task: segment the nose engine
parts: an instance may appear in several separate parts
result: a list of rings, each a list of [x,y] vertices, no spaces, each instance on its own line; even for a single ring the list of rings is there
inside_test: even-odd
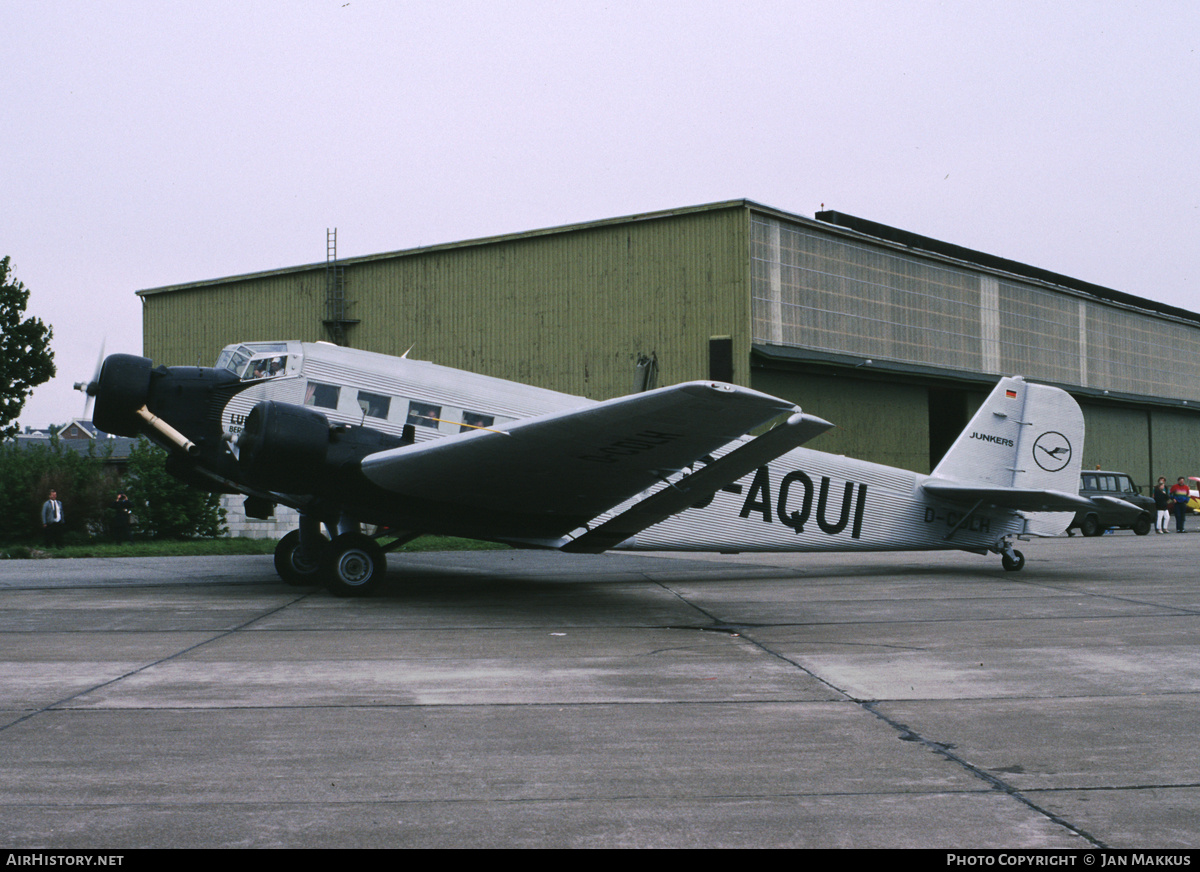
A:
[[[134,437],[148,432],[157,442],[180,449],[186,454],[194,456],[201,452],[198,446],[211,443],[218,448],[221,440],[220,409],[242,387],[235,376],[223,370],[194,367],[155,367],[150,359],[134,355],[114,354],[105,359],[96,378],[91,383],[75,385],[94,399],[93,421],[100,430],[116,435]]]
[[[136,410],[146,407],[149,400],[151,376],[153,365],[151,359],[127,354],[114,354],[106,358],[101,368],[98,378],[86,387],[87,393],[95,398],[93,421],[100,430],[111,434],[131,437],[139,435],[143,420]]]

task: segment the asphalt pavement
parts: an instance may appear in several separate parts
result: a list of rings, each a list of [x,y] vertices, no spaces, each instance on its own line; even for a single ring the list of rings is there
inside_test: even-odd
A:
[[[8,848],[331,847],[540,847],[1193,848],[1200,844],[1200,571],[1200,533],[1044,540],[1024,544],[1025,570],[1005,573],[998,558],[956,553],[718,556],[464,552],[390,556],[388,582],[378,598],[344,599],[278,582],[269,557],[5,561],[0,564],[0,846]]]

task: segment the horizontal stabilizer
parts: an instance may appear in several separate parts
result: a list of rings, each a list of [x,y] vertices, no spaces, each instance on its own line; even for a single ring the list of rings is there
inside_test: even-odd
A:
[[[620,514],[576,538],[561,549],[566,552],[599,553],[676,514],[713,495],[721,488],[832,427],[831,423],[815,416],[797,413],[782,424],[762,435],[747,442],[720,458],[634,505]]]
[[[921,486],[924,491],[932,496],[970,506],[981,501],[984,505],[1019,511],[1040,512],[1075,511],[1094,508],[1092,501],[1085,497],[1060,491],[1005,487],[989,487],[940,481],[928,481]]]

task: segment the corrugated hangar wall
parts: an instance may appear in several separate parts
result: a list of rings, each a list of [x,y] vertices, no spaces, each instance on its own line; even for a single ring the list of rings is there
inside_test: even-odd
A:
[[[745,210],[713,209],[644,220],[614,222],[342,261],[349,317],[360,321],[346,331],[349,345],[399,356],[411,347],[415,358],[596,398],[606,398],[631,392],[637,355],[656,355],[662,384],[707,377],[710,336],[731,336],[735,362],[750,359]],[[309,267],[145,292],[145,355],[165,364],[212,363],[221,347],[232,342],[289,338],[323,340],[324,263]],[[734,364],[733,380],[748,385],[748,366]]]
[[[1084,408],[1089,433],[1082,463],[1129,471],[1142,486],[1158,475],[1200,474],[1199,414],[1182,401],[1200,389],[1200,319],[1165,316],[1084,294],[994,268],[737,200],[646,215],[343,260],[350,346],[418,358],[599,399],[631,392],[638,355],[656,355],[660,385],[710,377],[710,338],[730,336],[733,381],[788,398],[838,426],[809,444],[818,449],[927,472],[1000,375],[1019,374],[1072,389]],[[145,353],[159,364],[211,364],[220,348],[233,342],[275,339],[324,340],[325,263],[144,291]]]

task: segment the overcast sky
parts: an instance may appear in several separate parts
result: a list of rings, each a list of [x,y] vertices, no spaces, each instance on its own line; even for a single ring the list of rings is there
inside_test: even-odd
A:
[[[30,311],[53,326],[58,378],[35,392],[20,420],[37,426],[68,421],[84,408],[70,383],[90,377],[100,349],[141,353],[141,312],[136,290],[325,260],[325,228],[338,227],[338,255],[347,257],[743,197],[808,216],[820,205],[1196,311],[1200,220],[1200,5],[1193,0],[1146,2],[795,0],[791,2],[584,2],[329,0],[164,2],[0,0],[3,132],[0,138],[0,251],[31,292]]]

